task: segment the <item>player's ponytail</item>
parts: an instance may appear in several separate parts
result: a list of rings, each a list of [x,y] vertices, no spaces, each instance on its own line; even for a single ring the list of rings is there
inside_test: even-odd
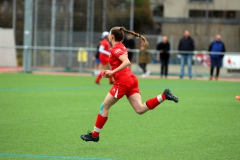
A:
[[[147,41],[146,42],[146,38],[137,33],[133,32],[135,31],[130,31],[124,28],[125,27],[120,27],[120,31],[122,31],[126,33],[130,34],[134,36],[138,39],[138,38],[142,38],[140,39],[142,40],[145,45]]]

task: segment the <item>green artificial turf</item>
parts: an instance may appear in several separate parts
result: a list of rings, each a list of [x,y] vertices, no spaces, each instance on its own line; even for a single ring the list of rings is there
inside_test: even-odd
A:
[[[108,79],[102,79],[100,87],[94,83],[94,77],[70,76],[36,75],[32,74],[0,74],[0,159],[8,160],[37,159],[81,159],[85,160],[90,159],[101,160],[105,159],[126,160],[211,160],[227,160],[240,158],[240,102],[235,99],[235,95],[240,95],[240,82],[207,81],[187,80],[153,79],[139,79],[139,84],[143,102],[163,92],[164,88],[169,88],[174,94],[178,95],[180,101],[177,104],[170,101],[166,101],[153,110],[141,115],[136,114],[125,97],[112,107],[110,111],[109,118],[100,135],[100,141],[97,143],[82,141],[79,136],[92,130],[101,104],[111,86],[108,83]]]

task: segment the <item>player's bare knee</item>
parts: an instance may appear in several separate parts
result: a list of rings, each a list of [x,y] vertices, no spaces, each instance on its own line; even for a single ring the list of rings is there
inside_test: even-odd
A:
[[[135,110],[137,114],[141,115],[145,112],[141,109],[137,109]]]

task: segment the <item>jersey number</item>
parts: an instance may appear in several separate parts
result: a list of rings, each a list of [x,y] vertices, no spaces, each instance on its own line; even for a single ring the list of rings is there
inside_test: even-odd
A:
[[[116,51],[115,49],[115,53],[117,53],[121,52],[121,49],[117,49]]]

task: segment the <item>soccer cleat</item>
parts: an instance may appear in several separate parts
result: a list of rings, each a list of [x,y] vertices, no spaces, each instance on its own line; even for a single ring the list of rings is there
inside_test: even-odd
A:
[[[176,103],[178,103],[179,99],[178,101],[178,97],[171,93],[172,92],[168,89],[165,89],[165,91],[163,93],[166,97],[167,100],[172,100]]]
[[[80,138],[85,141],[88,142],[86,141],[91,141],[98,142],[99,140],[99,136],[97,137],[93,137],[91,132],[89,132],[85,135],[81,135]]]
[[[146,76],[146,74],[142,74],[142,78],[145,78]]]
[[[100,82],[96,81],[94,82],[98,85],[100,85]]]

